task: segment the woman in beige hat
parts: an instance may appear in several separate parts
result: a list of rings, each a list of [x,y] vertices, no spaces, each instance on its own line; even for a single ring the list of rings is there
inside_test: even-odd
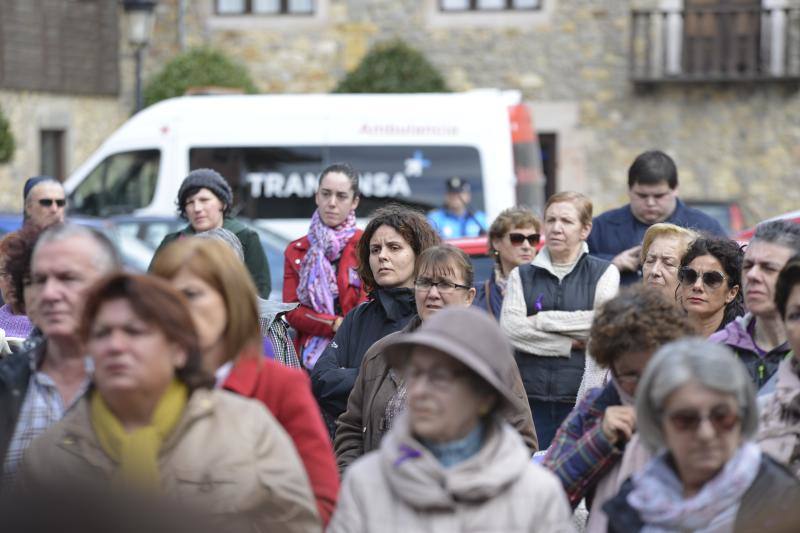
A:
[[[368,454],[353,464],[344,480],[339,502],[328,532],[404,531],[429,532],[474,530],[489,531],[573,531],[571,515],[563,489],[554,475],[531,462],[529,453],[517,431],[504,421],[502,413],[522,401],[511,389],[517,370],[510,345],[494,320],[481,310],[453,306],[438,311],[414,332],[395,336],[385,349],[391,366],[402,371],[407,388],[406,410],[398,415],[377,451]]]

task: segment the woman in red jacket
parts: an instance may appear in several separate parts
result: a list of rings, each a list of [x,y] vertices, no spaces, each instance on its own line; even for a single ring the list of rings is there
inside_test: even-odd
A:
[[[255,288],[244,265],[226,244],[216,239],[189,238],[171,243],[156,257],[150,273],[168,280],[187,297],[192,317],[199,335],[204,365],[216,378],[216,386],[262,401],[291,437],[308,475],[322,521],[327,523],[336,504],[339,487],[339,478],[331,443],[319,410],[310,389],[309,379],[304,371],[290,368],[262,356],[262,340],[260,332]]]
[[[288,244],[285,254],[283,297],[284,302],[299,302],[299,306],[285,316],[297,332],[297,352],[306,368],[311,369],[340,326],[345,315],[358,304],[366,300],[367,295],[357,274],[358,260],[356,254],[356,246],[362,233],[355,225],[355,212],[360,198],[358,173],[346,163],[336,163],[325,168],[320,175],[315,199],[317,208],[312,217],[308,235]]]

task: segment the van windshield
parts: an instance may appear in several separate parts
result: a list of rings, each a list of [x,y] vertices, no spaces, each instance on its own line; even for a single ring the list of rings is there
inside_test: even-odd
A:
[[[128,213],[147,206],[152,202],[158,177],[160,158],[160,150],[152,149],[117,153],[109,156],[90,172],[70,196],[70,211],[91,216],[105,216],[122,213]]]
[[[251,218],[309,218],[316,207],[314,200],[318,174],[324,167],[335,162],[348,162],[361,173],[360,187],[362,198],[356,215],[363,217],[390,201],[425,210],[440,206],[444,197],[446,179],[457,176],[470,183],[472,195],[471,207],[473,211],[485,210],[483,179],[479,151],[473,146],[383,146],[208,147],[191,149],[189,155],[189,168],[213,168],[227,178],[234,191],[236,204],[241,215]]]

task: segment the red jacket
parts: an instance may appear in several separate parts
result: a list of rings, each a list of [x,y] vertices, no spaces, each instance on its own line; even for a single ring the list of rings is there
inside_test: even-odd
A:
[[[363,232],[358,229],[342,251],[337,272],[337,281],[342,317],[359,304],[367,300],[367,294],[357,273],[358,261],[356,250],[357,244]],[[297,332],[297,352],[302,361],[302,349],[309,337],[320,336],[332,339],[334,335],[332,326],[338,316],[317,312],[308,306],[300,305],[288,313],[285,318]],[[286,248],[285,255],[283,294],[283,302],[298,302],[297,289],[299,284],[301,263],[310,247],[307,235],[290,243]]]
[[[323,524],[327,526],[337,502],[339,487],[339,477],[331,442],[316,402],[311,392],[309,379],[304,371],[290,368],[263,357],[239,357],[222,387],[248,398],[261,400],[290,436],[305,467]]]

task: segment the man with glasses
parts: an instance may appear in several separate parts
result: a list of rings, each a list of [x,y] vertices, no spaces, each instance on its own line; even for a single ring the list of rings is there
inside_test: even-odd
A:
[[[790,350],[784,325],[774,303],[775,287],[778,275],[790,257],[800,252],[800,225],[788,221],[778,220],[760,224],[745,252],[742,267],[742,287],[747,313],[727,324],[725,328],[709,337],[710,341],[726,345],[734,351],[745,365],[761,395],[774,389],[773,377],[779,364]]]
[[[42,229],[56,223],[64,222],[66,207],[66,198],[64,189],[61,183],[53,177],[47,176],[36,176],[27,180],[23,188],[24,211],[24,225],[33,225]]]
[[[700,211],[685,205],[678,197],[678,174],[674,161],[664,152],[656,150],[642,153],[634,161],[628,171],[628,188],[629,204],[606,212],[594,218],[591,233],[587,240],[590,254],[612,262],[621,272],[621,284],[628,285],[641,280],[640,257],[642,240],[645,232],[653,224],[664,222],[718,236],[725,236],[725,232],[717,221]]]

